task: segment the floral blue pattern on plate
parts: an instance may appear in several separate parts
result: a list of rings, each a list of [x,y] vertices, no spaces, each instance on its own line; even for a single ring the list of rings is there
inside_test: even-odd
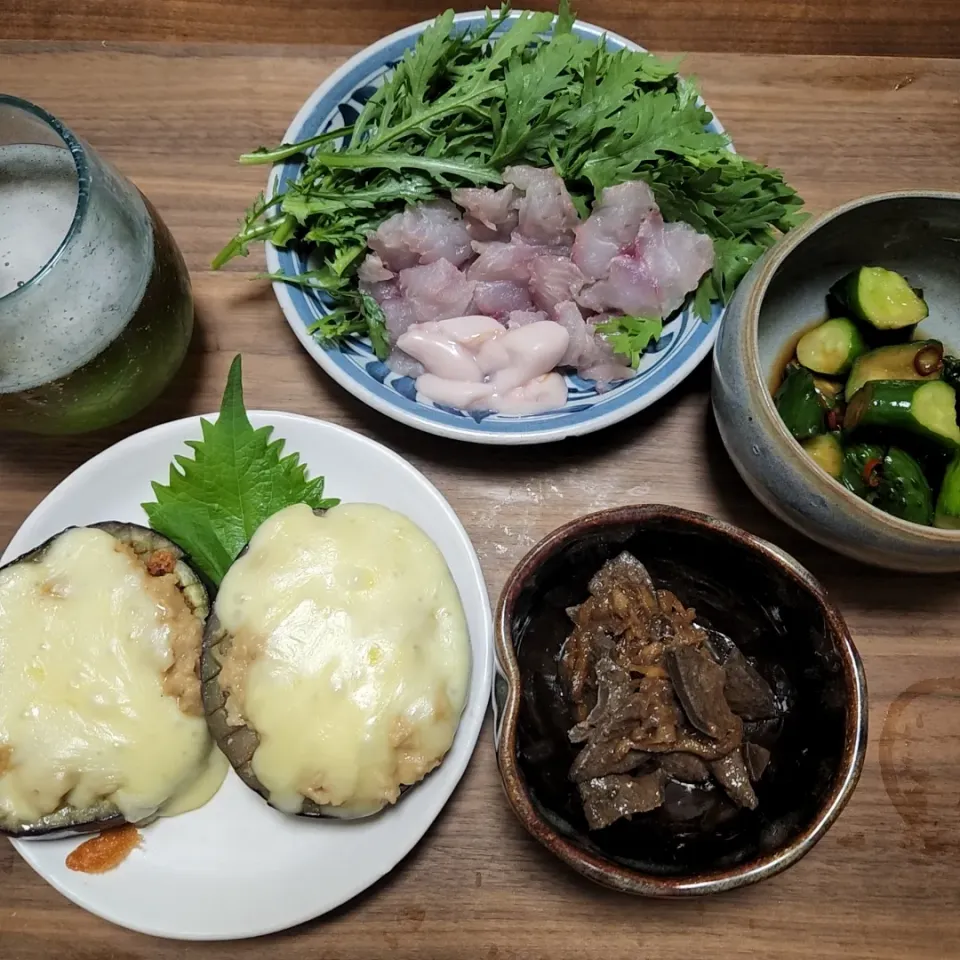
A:
[[[465,411],[440,405],[417,396],[414,379],[395,375],[375,356],[367,339],[353,338],[337,346],[321,346],[307,331],[328,309],[320,294],[277,281],[273,286],[287,321],[306,350],[333,379],[367,405],[403,423],[429,433],[472,442],[498,444],[531,444],[589,433],[615,423],[651,405],[688,376],[711,349],[717,334],[723,308],[714,303],[712,321],[704,323],[688,308],[669,321],[659,342],[645,354],[635,377],[599,392],[594,383],[571,374],[566,376],[568,395],[565,407],[533,415],[512,416],[484,411]],[[406,50],[413,46],[429,21],[401,30],[362,50],[322,83],[299,111],[284,137],[284,142],[295,142],[353,122],[363,106]],[[292,249],[279,249],[266,244],[268,270],[292,275],[310,269],[300,253]],[[579,20],[573,28],[578,35],[592,39],[604,38],[609,49],[643,49],[629,40]],[[300,161],[289,161],[272,169],[268,195],[281,191],[288,180],[297,178]],[[454,21],[463,30],[484,22],[484,12],[459,14]],[[706,129],[723,133],[722,126],[715,118]]]

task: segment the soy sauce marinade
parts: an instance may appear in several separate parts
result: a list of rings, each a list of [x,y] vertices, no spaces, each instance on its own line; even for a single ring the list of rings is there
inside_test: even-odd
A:
[[[801,333],[790,345],[781,370],[778,362],[773,387],[774,401],[786,427],[824,471],[862,499],[901,520],[947,528],[960,528],[960,428],[957,421],[957,387],[960,383],[960,361],[945,355],[942,342],[923,338],[917,326],[929,314],[926,302],[903,276],[881,267],[862,267],[838,281],[827,298],[829,317]]]
[[[81,187],[73,154],[67,148],[40,144],[13,144],[0,147],[0,313],[0,426],[46,433],[71,433],[94,429],[124,420],[155,398],[182,364],[193,328],[192,300],[185,265],[170,235],[149,202],[107,167],[94,167],[95,183]]]

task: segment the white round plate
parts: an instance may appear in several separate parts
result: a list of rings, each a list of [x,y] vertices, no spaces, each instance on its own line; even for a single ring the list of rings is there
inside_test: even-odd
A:
[[[338,426],[297,415],[255,411],[248,416],[255,427],[274,425],[273,437],[286,440],[286,452],[298,452],[313,476],[324,475],[327,495],[347,501],[379,503],[403,513],[420,526],[441,549],[457,585],[467,617],[472,648],[472,672],[468,701],[452,748],[439,768],[392,807],[375,817],[354,822],[288,817],[270,808],[231,771],[219,793],[202,809],[144,827],[142,846],[114,871],[98,876],[68,871],[64,861],[79,839],[14,841],[18,853],[57,890],[85,909],[121,926],[156,936],[196,940],[245,938],[281,930],[321,915],[352,898],[390,871],[425,834],[458,783],[473,751],[489,699],[492,664],[492,622],[488,598],[478,558],[456,514],[432,484],[407,462],[381,445]],[[147,523],[140,503],[152,499],[151,481],[166,482],[173,455],[189,453],[183,442],[201,437],[199,418],[193,417],[155,427],[116,444],[75,471],[36,508],[10,543],[2,558],[6,563],[68,526],[111,520]]]

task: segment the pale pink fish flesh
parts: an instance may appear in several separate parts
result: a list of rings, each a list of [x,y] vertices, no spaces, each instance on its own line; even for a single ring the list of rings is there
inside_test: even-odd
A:
[[[574,299],[584,285],[585,279],[577,265],[569,258],[557,256],[538,256],[529,262],[530,277],[529,288],[537,308],[549,312],[559,303]]]
[[[569,345],[559,365],[575,367],[582,378],[596,381],[599,390],[610,382],[628,379],[635,375],[635,371],[619,359],[606,339],[596,331],[594,322],[586,322],[575,303],[567,301],[558,305],[554,313],[557,322],[567,329],[569,336]]]
[[[441,320],[465,315],[473,296],[475,285],[454,265],[443,258],[430,264],[402,270],[399,275],[399,284],[402,295],[412,305],[419,323]]]
[[[447,200],[420,204],[390,218],[367,239],[371,250],[358,270],[361,291],[371,294],[382,306],[391,343],[397,345],[386,363],[397,374],[416,377],[419,393],[447,406],[521,413],[564,405],[566,397],[565,381],[552,368],[574,368],[582,378],[594,380],[599,391],[634,374],[595,326],[614,315],[670,316],[713,263],[713,243],[684,223],[664,224],[649,185],[638,180],[605,189],[587,220],[581,222],[564,183],[554,170],[517,166],[504,170],[504,188],[462,188],[451,193],[466,215]]]
[[[375,299],[382,304],[386,300],[400,297],[399,282],[395,279],[386,280],[375,282],[368,282],[361,279],[359,283],[359,288],[361,292],[371,295]]]
[[[411,301],[399,296],[379,301],[384,314],[387,330],[392,342],[396,343],[400,335],[411,325],[417,322],[417,313]]]
[[[493,241],[488,243],[474,243],[473,246],[479,255],[468,267],[468,275],[471,280],[486,281],[504,281],[527,282],[530,276],[529,263],[543,252],[536,246],[520,242]]]
[[[553,169],[541,169],[520,165],[506,168],[503,172],[504,181],[517,187],[524,194],[519,202],[519,219],[518,230],[522,237],[535,244],[569,244],[573,242],[575,229],[579,223],[579,216],[562,179]]]
[[[598,280],[606,275],[610,262],[615,256],[628,251],[635,241],[643,221],[657,208],[652,191],[646,182],[630,181],[604,189],[600,199],[589,216],[576,230],[576,237],[571,257],[586,277]]]
[[[507,316],[511,312],[531,310],[533,304],[527,284],[508,281],[493,281],[491,282],[477,282],[474,292],[473,308],[480,313],[498,318]]]
[[[373,253],[369,253],[365,258],[358,269],[358,278],[361,283],[373,284],[393,280],[395,276],[394,272],[386,268],[379,256]]]
[[[517,226],[519,217],[518,210],[518,197],[516,189],[513,185],[509,184],[498,191],[488,187],[454,189],[451,193],[452,201],[462,208],[468,218],[468,230],[471,221],[485,228],[493,236],[500,236],[506,240]]]
[[[595,311],[613,310],[626,315],[667,317],[682,304],[687,294],[696,288],[702,275],[713,266],[714,255],[713,244],[709,237],[700,234],[687,224],[677,223],[665,224],[657,211],[645,218],[631,252],[611,259],[607,276],[582,290],[576,299],[579,304]]]
[[[367,237],[368,245],[379,257],[385,267],[395,272],[418,265],[425,265],[443,259],[457,266],[471,257],[471,239],[457,207],[448,201],[438,200],[410,206],[404,211],[389,218]]]

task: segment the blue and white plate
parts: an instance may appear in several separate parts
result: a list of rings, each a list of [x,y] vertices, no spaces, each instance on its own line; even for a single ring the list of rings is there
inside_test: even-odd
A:
[[[414,379],[393,374],[374,354],[367,339],[354,338],[335,347],[321,346],[307,330],[328,310],[318,293],[278,282],[273,286],[287,320],[305,349],[332,378],[367,405],[403,423],[429,433],[472,442],[516,445],[551,441],[589,433],[618,422],[650,406],[689,375],[710,350],[717,335],[722,308],[715,303],[711,322],[704,323],[688,308],[666,325],[659,343],[643,357],[637,376],[599,393],[594,382],[567,375],[568,397],[564,408],[533,415],[513,416],[489,412],[465,411],[439,405],[417,395]],[[284,142],[296,142],[353,122],[363,105],[431,21],[426,21],[392,34],[361,51],[323,82],[301,108],[284,136]],[[310,268],[296,251],[266,244],[268,270],[293,275]],[[580,20],[573,27],[579,36],[597,40],[604,38],[608,48],[642,50],[636,43]],[[300,161],[291,161],[272,168],[267,196],[275,194],[299,174]],[[459,14],[454,20],[463,30],[484,23],[484,12]],[[706,129],[723,133],[722,126],[715,118]]]

